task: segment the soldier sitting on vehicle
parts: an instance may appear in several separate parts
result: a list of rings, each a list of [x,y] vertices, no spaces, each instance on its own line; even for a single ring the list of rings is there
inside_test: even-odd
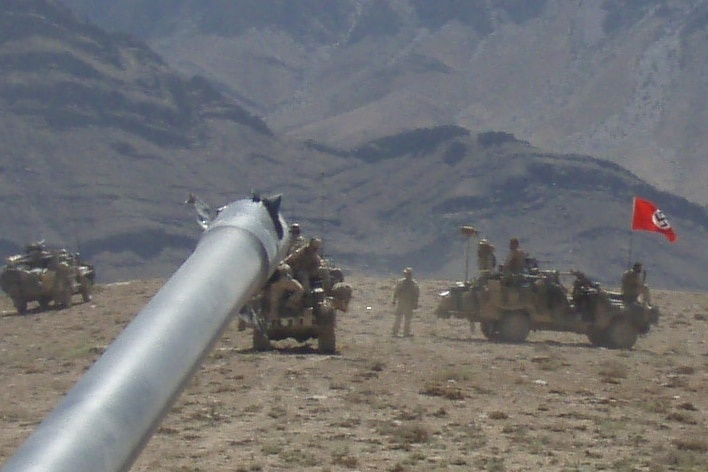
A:
[[[302,299],[304,291],[302,285],[297,280],[293,279],[290,266],[282,262],[268,281],[265,289],[269,306],[267,320],[269,321],[278,317],[283,303],[285,301],[285,306],[293,310],[298,308]],[[287,294],[287,300],[283,300],[285,299]]]
[[[625,271],[622,277],[621,295],[623,302],[627,304],[638,303],[641,295],[642,302],[647,305],[650,305],[649,291],[648,286],[644,283],[645,275],[640,262],[634,262],[632,269]]]
[[[519,239],[515,237],[510,240],[509,245],[510,252],[501,268],[502,276],[502,300],[506,303],[509,298],[508,287],[521,287],[522,275],[526,267],[527,254],[519,247]]]
[[[290,227],[289,231],[290,237],[287,253],[289,255],[301,248],[306,246],[307,242],[305,238],[301,233],[301,229],[299,224],[293,223]]]
[[[479,275],[483,278],[487,277],[494,271],[496,264],[495,247],[486,239],[481,239],[478,244],[477,254]]]
[[[518,282],[519,277],[526,266],[526,261],[527,255],[520,247],[518,238],[513,237],[510,241],[509,246],[510,251],[502,267],[502,271],[508,282]]]
[[[295,251],[286,258],[284,262],[291,266],[295,277],[302,285],[305,291],[308,292],[313,288],[313,282],[320,281],[323,289],[327,292],[331,289],[328,270],[319,254],[319,250],[321,245],[321,240],[317,238],[312,238],[307,245]]]

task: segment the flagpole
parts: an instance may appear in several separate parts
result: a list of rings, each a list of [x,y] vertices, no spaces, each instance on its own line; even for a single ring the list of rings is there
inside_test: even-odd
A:
[[[633,236],[634,232],[633,223],[635,218],[636,206],[636,197],[637,196],[633,197],[632,212],[632,216],[630,226],[630,233],[628,253],[627,268],[628,269],[631,267],[632,263]]]

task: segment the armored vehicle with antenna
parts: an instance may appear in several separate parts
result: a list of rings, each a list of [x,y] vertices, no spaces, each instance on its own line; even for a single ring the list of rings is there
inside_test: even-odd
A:
[[[458,282],[440,293],[440,300],[435,312],[436,316],[443,319],[455,318],[468,320],[472,329],[479,322],[483,336],[492,341],[517,343],[525,341],[531,330],[571,332],[586,335],[593,345],[616,349],[632,349],[640,335],[647,334],[653,324],[657,324],[660,316],[659,309],[651,305],[648,287],[638,300],[630,302],[623,300],[622,293],[603,289],[599,283],[580,271],[541,270],[536,259],[527,257],[522,273],[510,279],[498,268],[473,280]]]

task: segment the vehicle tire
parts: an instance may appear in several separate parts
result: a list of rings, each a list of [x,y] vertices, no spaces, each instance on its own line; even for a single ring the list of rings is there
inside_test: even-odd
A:
[[[595,345],[593,346],[603,347],[606,345],[605,332],[601,330],[595,328],[591,328],[587,335],[588,338],[591,344]]]
[[[15,297],[17,298],[13,298],[13,304],[18,314],[22,315],[26,314],[27,310],[27,300],[26,300],[22,297]]]
[[[492,341],[496,341],[499,336],[499,331],[496,323],[489,321],[480,321],[480,328],[483,334],[488,340]]]
[[[499,337],[501,341],[512,343],[520,343],[525,341],[530,331],[531,324],[528,314],[518,311],[506,313],[501,322],[499,328]]]
[[[52,300],[51,296],[47,297],[42,297],[38,299],[38,301],[40,308],[44,310],[48,309],[50,305]]]
[[[92,283],[90,280],[86,279],[82,283],[80,291],[82,296],[83,302],[90,302],[92,299]]]
[[[262,331],[257,328],[253,328],[253,347],[254,351],[259,351],[259,352],[271,350],[271,346],[270,342],[266,333]]]
[[[638,336],[638,332],[635,326],[629,320],[620,318],[615,318],[605,332],[606,346],[612,349],[631,349],[637,341]]]
[[[321,353],[328,354],[332,354],[336,353],[336,341],[335,324],[332,322],[327,322],[322,328],[318,336],[318,349]]]

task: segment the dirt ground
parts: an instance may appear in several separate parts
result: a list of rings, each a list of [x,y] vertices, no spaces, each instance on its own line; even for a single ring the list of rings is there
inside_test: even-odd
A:
[[[355,290],[350,312],[339,316],[337,355],[319,355],[313,347],[283,340],[273,352],[252,352],[250,331],[239,332],[234,322],[162,423],[134,465],[133,471],[263,471],[286,470],[321,471],[385,470],[390,471],[471,470],[626,471],[703,470],[708,460],[708,347],[705,334],[708,323],[708,294],[653,291],[653,298],[664,314],[659,324],[630,351],[615,351],[592,347],[582,335],[532,332],[527,343],[516,345],[490,343],[461,320],[436,320],[432,314],[439,292],[448,282],[421,280],[422,305],[413,324],[413,338],[393,338],[389,335],[393,320],[390,301],[394,280],[353,275],[348,278]],[[66,310],[16,315],[8,299],[0,296],[0,463],[7,459],[161,286],[161,280],[98,286],[93,301]]]

